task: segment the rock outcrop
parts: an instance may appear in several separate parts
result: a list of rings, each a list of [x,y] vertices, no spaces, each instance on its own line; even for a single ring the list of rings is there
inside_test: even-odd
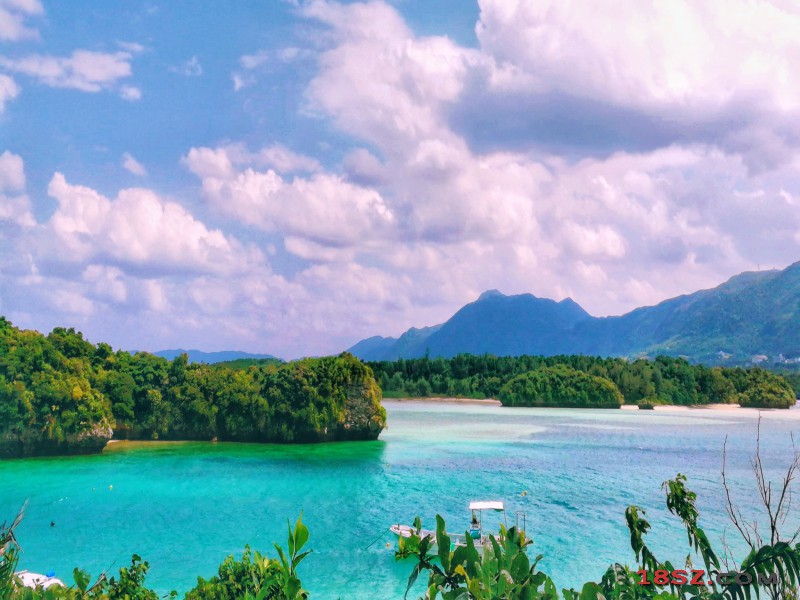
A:
[[[96,425],[92,428],[76,434],[69,434],[62,440],[49,438],[45,432],[27,431],[21,433],[10,431],[0,435],[0,458],[14,458],[38,456],[73,455],[93,454],[100,453],[112,437],[113,433],[112,428],[107,425]]]

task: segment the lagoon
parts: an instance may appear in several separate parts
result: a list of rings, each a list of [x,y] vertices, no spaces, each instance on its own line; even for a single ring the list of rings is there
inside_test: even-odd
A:
[[[754,410],[670,409],[651,411],[515,408],[487,405],[386,400],[389,426],[378,441],[294,446],[221,443],[120,442],[109,445],[101,455],[0,461],[0,520],[10,520],[27,498],[29,507],[17,534],[24,551],[18,568],[55,574],[70,581],[72,568],[79,565],[95,575],[108,569],[112,575],[137,552],[152,565],[146,581],[160,592],[188,590],[198,575],[210,577],[227,554],[240,554],[246,544],[273,555],[272,542],[285,544],[287,519],[293,522],[301,512],[311,531],[312,555],[301,565],[301,577],[312,598],[382,599],[401,598],[412,563],[395,563],[390,524],[411,521],[418,514],[432,527],[436,512],[445,516],[450,531],[463,531],[468,526],[467,502],[477,499],[502,499],[510,509],[526,511],[528,533],[535,539],[534,552],[546,555],[541,565],[562,587],[598,579],[613,561],[634,563],[623,514],[632,502],[644,507],[653,527],[648,540],[659,556],[681,563],[687,553],[685,534],[677,520],[666,512],[660,483],[680,472],[688,475],[688,486],[697,492],[702,524],[716,547],[727,526],[720,477],[723,443],[728,436],[728,471],[745,514],[757,505],[749,460],[754,448],[759,413]],[[791,433],[800,434],[800,409],[762,412],[762,451],[775,476],[791,457]],[[728,525],[728,542],[738,548],[732,529]]]

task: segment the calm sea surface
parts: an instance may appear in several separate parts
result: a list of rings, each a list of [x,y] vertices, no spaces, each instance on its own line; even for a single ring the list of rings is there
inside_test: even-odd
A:
[[[716,546],[727,525],[720,479],[724,438],[728,436],[728,471],[745,514],[757,505],[749,459],[754,449],[758,412],[750,410],[712,410],[614,411],[504,408],[494,406],[386,401],[390,427],[377,442],[304,446],[192,443],[115,443],[99,456],[0,461],[0,521],[12,519],[23,502],[28,499],[27,515],[17,534],[24,551],[19,567],[40,572],[54,571],[69,582],[74,565],[96,574],[126,564],[135,551],[152,564],[147,583],[161,592],[189,589],[198,575],[211,576],[227,554],[241,553],[245,545],[273,554],[272,541],[286,543],[286,520],[294,521],[301,512],[311,532],[312,555],[301,565],[301,577],[312,598],[374,599],[402,598],[411,563],[395,563],[387,529],[394,522],[411,522],[417,514],[430,526],[437,512],[446,518],[449,530],[462,532],[468,527],[468,501],[500,498],[510,509],[526,511],[528,532],[535,540],[534,552],[546,555],[541,565],[562,586],[573,586],[590,579],[597,580],[611,561],[633,563],[623,510],[632,502],[644,507],[653,526],[649,539],[659,558],[681,562],[687,554],[685,532],[665,510],[661,482],[681,471],[689,477],[689,486],[698,493],[702,524]],[[800,435],[800,410],[762,412],[762,452],[771,466],[786,465],[791,455],[791,432]],[[733,532],[727,526],[729,543],[738,546]]]

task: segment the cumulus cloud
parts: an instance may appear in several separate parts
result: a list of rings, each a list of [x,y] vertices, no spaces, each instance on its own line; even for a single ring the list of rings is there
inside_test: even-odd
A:
[[[61,173],[55,173],[47,191],[58,203],[58,208],[45,225],[46,235],[51,240],[49,260],[79,263],[90,261],[160,272],[193,272],[234,273],[249,269],[262,262],[261,252],[243,247],[237,240],[229,238],[218,229],[210,229],[196,219],[177,203],[165,201],[149,190],[136,188],[121,190],[115,200],[108,199],[91,188],[69,184]]]
[[[460,47],[445,37],[416,38],[394,9],[383,3],[357,4],[345,6],[323,2],[312,2],[303,9],[307,17],[320,20],[331,28],[336,43],[321,54],[319,72],[309,85],[308,94],[311,110],[321,111],[333,118],[338,127],[349,133],[379,145],[384,153],[405,151],[408,145],[421,138],[448,138],[448,132],[442,126],[439,110],[442,104],[454,101],[461,94],[470,65],[483,59],[478,52]]]
[[[482,52],[496,66],[486,74],[474,76],[470,90],[473,99],[453,108],[453,120],[475,144],[507,143],[563,151],[567,148],[598,154],[623,149],[653,149],[676,143],[713,143],[743,155],[752,173],[779,166],[800,140],[798,117],[800,94],[790,74],[800,67],[800,10],[792,3],[706,0],[645,3],[630,1],[610,7],[591,0],[575,3],[480,0],[480,19],[476,29]],[[501,110],[485,112],[489,105]],[[486,130],[494,124],[495,134]]]
[[[646,3],[631,1],[610,7],[594,0],[584,0],[578,5],[548,0],[536,3],[500,0],[480,0],[481,13],[477,33],[483,49],[499,60],[514,64],[525,70],[543,87],[558,87],[575,94],[619,103],[643,106],[662,105],[687,108],[716,108],[738,97],[764,98],[777,108],[791,109],[800,107],[800,93],[789,75],[796,69],[800,44],[800,13],[794,5],[740,0],[721,2],[714,0],[695,2],[686,0]]]
[[[339,129],[380,150],[380,157],[362,147],[347,155],[342,166],[351,180],[379,192],[396,217],[390,245],[358,248],[360,253],[395,273],[413,273],[416,281],[435,281],[462,298],[484,285],[551,296],[573,295],[598,313],[612,313],[718,282],[731,273],[753,266],[755,255],[783,256],[784,263],[793,260],[797,217],[774,205],[759,212],[762,226],[755,236],[740,216],[757,210],[736,195],[736,190],[756,186],[771,200],[794,168],[785,163],[795,155],[791,132],[778,126],[794,105],[786,99],[788,83],[770,83],[766,99],[742,111],[741,106],[766,80],[758,69],[739,71],[736,64],[721,65],[726,53],[705,52],[700,70],[686,60],[692,51],[674,42],[673,28],[688,28],[692,45],[743,29],[747,17],[726,15],[718,3],[634,6],[630,28],[660,41],[648,54],[618,32],[619,15],[606,11],[488,0],[481,2],[480,49],[462,48],[442,36],[417,37],[393,8],[382,2],[344,5],[322,1],[306,4],[303,13],[328,27],[330,46],[319,54],[319,70],[307,90],[310,107],[333,120]],[[487,139],[493,135],[492,125],[505,119],[495,103],[508,97],[519,121],[508,126],[526,133],[526,103],[534,105],[532,120],[561,105],[589,111],[588,130],[570,140],[559,121],[551,123],[562,145],[537,145],[537,135],[530,136],[526,147],[499,138],[494,145],[474,145],[474,132],[452,117],[460,110],[482,113]],[[754,43],[733,53],[750,65],[741,53],[777,52],[770,65],[781,72],[796,39],[793,19],[768,6],[740,7],[759,22],[745,37]],[[630,131],[608,131],[633,150],[612,153],[614,143],[582,162],[552,155],[582,145],[607,119]],[[777,42],[762,35],[770,18],[781,21]],[[636,124],[651,125],[647,143],[636,143]],[[310,252],[293,230],[289,245],[304,256]],[[696,15],[705,11],[713,18],[710,27]],[[668,112],[678,115],[673,123],[659,123]]]
[[[247,161],[242,155],[225,149],[193,148],[185,159],[185,163],[192,172],[201,177],[204,194],[219,210],[243,222],[267,231],[278,232],[314,243],[303,246],[302,254],[308,255],[312,249],[322,246],[350,246],[386,235],[394,220],[393,212],[377,191],[352,184],[335,175],[324,173],[307,178],[297,177],[285,179],[274,170],[258,171],[251,167],[236,169],[233,165],[241,165]],[[258,159],[269,162],[275,160],[276,153],[269,151],[254,156]],[[289,244],[290,248],[300,248],[296,241]]]
[[[12,71],[29,76],[50,87],[70,88],[88,92],[97,92],[114,87],[119,80],[129,77],[132,73],[130,61],[133,56],[128,52],[109,53],[75,49],[69,57],[60,57],[48,55],[31,55],[21,58],[10,59],[5,57],[0,57],[0,66]]]

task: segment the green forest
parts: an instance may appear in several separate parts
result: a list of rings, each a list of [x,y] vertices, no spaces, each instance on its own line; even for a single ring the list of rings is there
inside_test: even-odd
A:
[[[0,457],[50,454],[99,452],[111,437],[134,439],[203,440],[270,442],[307,442],[376,439],[386,424],[380,389],[370,369],[350,354],[281,364],[274,361],[244,368],[221,365],[188,364],[185,354],[171,361],[145,353],[114,352],[107,343],[91,344],[73,329],[55,328],[47,337],[35,331],[20,330],[0,316]]]
[[[683,359],[660,356],[654,360],[627,361],[621,358],[607,358],[577,355],[545,357],[539,356],[502,357],[489,355],[459,355],[451,359],[437,358],[406,359],[366,363],[371,367],[379,381],[385,397],[407,397],[446,396],[480,398],[498,398],[504,405],[521,406],[555,406],[618,407],[622,404],[637,404],[645,408],[660,404],[697,405],[716,403],[736,403],[747,407],[770,408],[788,408],[796,404],[797,392],[783,375],[758,368],[725,368],[691,364]]]
[[[788,408],[796,403],[796,391],[784,375],[761,369],[708,367],[669,357],[633,361],[576,355],[549,357],[532,356],[510,357],[460,355],[450,359],[403,359],[393,362],[362,363],[350,354],[283,363],[274,359],[234,361],[212,365],[190,364],[185,354],[171,361],[143,352],[114,351],[107,343],[93,344],[73,329],[57,328],[47,335],[17,328],[0,316],[0,457],[100,452],[110,438],[146,440],[205,440],[289,443],[376,439],[387,423],[381,396],[452,396],[499,399],[506,406],[616,407],[634,403],[645,409],[659,404],[698,405],[713,403],[737,403],[745,407]]]

